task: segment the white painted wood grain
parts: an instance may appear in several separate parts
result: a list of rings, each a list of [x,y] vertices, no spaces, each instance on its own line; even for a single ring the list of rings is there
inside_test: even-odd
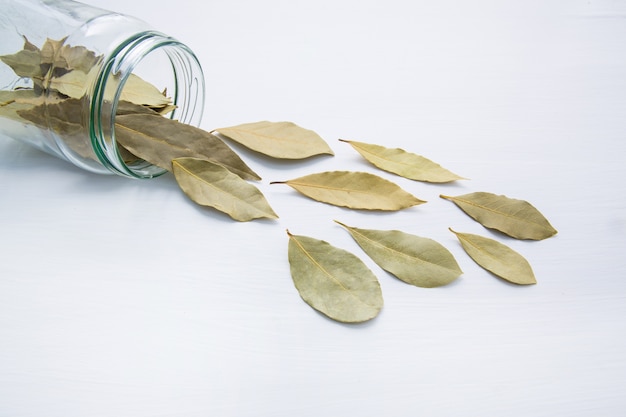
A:
[[[330,143],[337,155],[297,164],[269,161],[237,148],[264,180],[259,184],[281,219],[239,224],[220,214],[193,206],[181,193],[170,175],[146,182],[91,174],[3,137],[0,144],[0,417],[36,417],[373,416],[622,416],[624,408],[626,329],[626,239],[625,155],[626,73],[624,6],[614,1],[493,2],[489,1],[298,1],[132,2],[92,0],[88,3],[136,15],[191,45],[206,70],[208,99],[203,126],[209,128],[258,120],[290,120],[317,131]],[[399,213],[385,214],[356,212],[312,202],[286,187],[268,183],[322,170],[347,169],[374,171],[338,137],[401,147],[423,155],[472,180],[447,186],[420,184],[381,173],[429,203]],[[386,305],[377,320],[360,326],[344,326],[323,318],[300,300],[288,274],[286,229],[326,240],[362,257],[379,277]],[[532,201],[560,231],[556,237],[542,242],[505,241],[533,264],[539,285],[527,288],[511,286],[484,272],[466,257],[448,228],[491,235],[438,195],[486,190]],[[454,253],[465,274],[449,288],[423,289],[407,286],[372,264],[333,218],[359,227],[396,228],[438,240]]]

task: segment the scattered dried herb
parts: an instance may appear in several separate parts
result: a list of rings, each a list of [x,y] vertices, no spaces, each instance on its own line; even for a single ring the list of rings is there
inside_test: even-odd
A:
[[[376,230],[351,227],[335,220],[340,225],[346,229],[366,254],[376,262],[380,267],[394,275],[401,280],[412,285],[429,288],[442,286],[450,283],[460,276],[462,272],[453,255],[443,246],[434,240],[410,234],[396,230]]]
[[[246,181],[261,179],[220,137],[228,138],[254,151],[279,159],[302,159],[333,152],[325,141],[316,133],[290,122],[257,122],[205,131],[163,116],[177,108],[165,92],[132,73],[127,79],[116,109],[115,134],[120,153],[126,161],[142,159],[172,172],[182,191],[197,204],[214,208],[239,221],[278,217],[259,189]],[[83,114],[86,86],[92,83],[102,58],[84,47],[66,44],[66,39],[47,39],[40,48],[25,38],[23,49],[13,54],[0,56],[0,61],[10,67],[19,78],[32,80],[32,86],[0,91],[0,117],[34,125],[57,132],[73,151],[86,158],[96,158],[85,135]],[[384,303],[378,279],[360,259],[351,253],[310,237],[293,235],[287,231],[289,238],[288,255],[292,279],[300,295],[310,306],[338,322],[355,323],[370,320],[378,315]],[[405,282],[420,287],[438,287],[454,281],[462,272],[453,255],[444,247],[433,240],[395,230],[376,230],[351,227],[337,221],[346,230],[369,257],[382,268]],[[304,195],[317,201],[353,209],[394,211],[426,203],[391,182],[367,172],[333,171],[313,174],[273,184],[287,184]],[[454,197],[442,195],[484,226],[519,239],[542,240],[558,233],[545,217],[528,202],[486,192],[475,192]],[[464,179],[425,157],[397,148],[339,139],[349,144],[368,161],[378,168],[412,180],[443,183]],[[481,267],[507,281],[521,285],[535,284],[536,280],[530,264],[523,256],[496,240],[449,229],[456,235],[467,254]]]
[[[278,217],[258,188],[239,177],[220,165],[206,160],[193,158],[177,158],[172,161],[173,172],[180,188],[195,202],[201,205],[212,207],[227,214],[234,219],[240,221],[248,221],[259,218],[267,218],[274,219]]]
[[[526,201],[511,198],[486,192],[475,192],[455,197],[441,195],[442,198],[452,201],[460,208],[471,217],[487,228],[494,229],[518,239],[541,240],[555,235],[557,232],[543,215],[532,205]]]
[[[331,245],[327,242],[309,237],[293,235],[287,231],[289,237],[288,256],[292,278],[295,286],[303,300],[312,307],[332,319],[347,323],[357,323],[370,320],[377,316],[383,307],[383,301],[382,292],[378,280],[371,270],[357,257],[349,252]]]
[[[184,157],[192,157],[210,160],[223,166],[244,179],[255,180],[261,179],[237,154],[220,139],[207,131],[155,114],[146,114],[131,113],[116,116],[115,122],[116,136],[119,143],[136,155],[149,162],[165,169],[171,170],[171,163],[174,159]]]
[[[509,282],[521,285],[525,285],[536,284],[537,282],[532,269],[527,260],[521,255],[509,247],[495,240],[478,235],[465,233],[461,233],[448,229],[457,236],[463,248],[466,252],[478,265]]]
[[[287,184],[304,195],[317,201],[339,206],[355,209],[370,210],[397,211],[426,202],[419,199],[404,190],[394,183],[373,174],[362,172],[340,171],[331,171],[313,174],[282,182],[274,182],[270,184]]]
[[[397,148],[389,148],[379,145],[341,139],[340,141],[348,143],[360,154],[368,161],[377,167],[385,171],[390,172],[409,179],[420,181],[436,183],[445,183],[465,179],[440,166],[440,165],[422,156]]]
[[[326,154],[330,155],[334,154],[326,142],[316,132],[301,127],[291,122],[276,122],[263,121],[252,123],[248,123],[235,126],[216,129],[218,133],[255,151],[275,158],[286,159],[302,159],[317,155]]]

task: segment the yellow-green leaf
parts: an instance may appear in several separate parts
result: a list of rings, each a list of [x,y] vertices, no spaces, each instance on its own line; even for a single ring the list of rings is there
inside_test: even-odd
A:
[[[23,89],[21,90],[0,90],[0,117],[17,121],[23,123],[25,119],[20,116],[18,112],[28,110],[38,105],[43,103],[43,96],[35,95],[32,89]]]
[[[348,143],[368,161],[378,168],[412,180],[436,183],[444,183],[464,179],[464,178],[442,167],[438,164],[422,156],[397,148],[388,148],[383,146],[361,142],[339,139],[342,141]]]
[[[169,106],[172,102],[171,98],[167,97],[152,84],[144,80],[135,74],[131,74],[126,81],[123,88],[120,99],[136,104],[148,106],[154,108],[159,108]]]
[[[227,214],[234,219],[240,221],[248,221],[259,218],[278,218],[259,189],[253,185],[247,182],[220,165],[204,160],[193,158],[177,158],[172,161],[173,172],[180,188],[184,191],[187,196],[200,205],[212,207]]]
[[[78,99],[67,99],[59,101],[55,100],[50,102],[46,99],[44,104],[37,105],[17,112],[20,117],[30,122],[43,129],[50,129],[64,139],[62,144],[82,157],[94,160],[98,160],[89,141],[87,140],[88,136],[87,124],[84,119],[84,112],[83,114],[84,103]]]
[[[405,282],[416,286],[429,288],[442,286],[450,283],[460,276],[462,272],[453,255],[443,246],[434,240],[410,234],[396,230],[380,230],[364,229],[348,226],[340,222],[335,221],[347,230],[367,255],[382,268]]]
[[[294,284],[303,300],[313,308],[334,320],[347,323],[356,323],[370,320],[378,315],[383,306],[383,298],[379,282],[371,270],[357,257],[349,252],[331,245],[327,242],[309,237],[293,235],[288,231],[289,241],[288,252],[291,274]]]
[[[315,155],[326,154],[333,155],[333,152],[325,141],[315,132],[301,127],[291,122],[276,122],[262,121],[234,126],[216,129],[218,133],[231,139],[253,150],[275,158],[288,159],[304,159]]]
[[[50,80],[49,88],[57,91],[71,98],[79,99],[84,96],[89,82],[90,76],[95,76],[95,72],[87,74],[80,70],[75,70],[68,72],[59,77],[55,77]]]
[[[403,209],[426,202],[408,193],[394,183],[372,174],[363,172],[339,171],[332,171],[313,174],[282,182],[272,182],[272,184],[286,184],[308,197],[321,202],[354,209],[394,211]]]
[[[529,263],[523,256],[509,247],[493,239],[473,234],[455,232],[454,230],[450,229],[457,237],[466,252],[478,265],[496,275],[512,283],[524,285],[536,284],[536,279]]]
[[[94,52],[82,46],[78,46],[64,45],[60,51],[60,57],[62,57],[66,65],[65,69],[70,70],[79,70],[85,73],[89,73],[92,68],[102,59],[102,56],[96,56]]]
[[[41,66],[41,56],[40,51],[36,50],[25,49],[13,54],[0,56],[0,60],[11,68],[17,76],[35,79],[42,79],[43,77]]]
[[[117,114],[115,125],[116,140],[135,155],[155,165],[168,170],[172,170],[171,163],[173,159],[184,157],[192,157],[209,160],[218,163],[244,179],[257,180],[261,178],[246,165],[236,153],[221,140],[207,131],[155,114],[131,114]]]
[[[41,49],[41,63],[56,67],[65,69],[67,68],[67,64],[64,58],[60,53],[61,50],[67,38],[67,37],[57,40],[52,39],[48,38],[42,46]]]
[[[452,201],[467,214],[485,227],[497,230],[510,236],[518,239],[541,240],[555,235],[557,232],[543,215],[531,204],[525,201],[485,192],[476,192],[454,197],[441,195],[442,198]]]

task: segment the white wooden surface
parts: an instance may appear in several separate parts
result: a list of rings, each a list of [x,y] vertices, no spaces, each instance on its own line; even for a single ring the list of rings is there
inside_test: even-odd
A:
[[[259,120],[289,120],[321,133],[337,154],[300,163],[273,162],[236,148],[264,180],[259,184],[281,219],[240,224],[216,212],[196,207],[180,193],[171,175],[144,182],[91,174],[6,138],[0,138],[0,417],[403,416],[624,416],[626,372],[626,165],[626,3],[617,0],[443,1],[372,0],[154,1],[89,0],[91,4],[138,16],[193,47],[206,71],[208,100],[203,125],[206,129]],[[380,173],[429,203],[398,213],[362,213],[316,203],[283,186],[268,183],[322,170],[347,169],[376,172],[338,137],[404,148],[423,155],[472,180],[445,186],[421,184]],[[380,317],[364,325],[345,326],[324,318],[301,301],[289,277],[286,230],[319,238],[359,255],[380,279],[386,304]],[[560,232],[556,237],[540,242],[503,241],[527,257],[536,272],[538,286],[513,287],[483,271],[467,258],[448,228],[495,237],[438,195],[488,191],[528,200],[538,207]],[[437,240],[452,251],[465,273],[457,282],[444,288],[422,289],[405,285],[373,264],[333,219],[358,227],[399,229]]]

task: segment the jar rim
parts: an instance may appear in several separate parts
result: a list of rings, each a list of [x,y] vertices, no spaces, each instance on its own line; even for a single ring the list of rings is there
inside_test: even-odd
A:
[[[174,91],[168,91],[172,96],[172,104],[177,107],[167,117],[175,118],[183,123],[200,126],[204,104],[204,80],[202,68],[195,54],[184,44],[173,38],[156,31],[145,31],[136,34],[123,42],[105,58],[96,79],[90,105],[89,132],[91,143],[95,153],[100,161],[108,170],[120,175],[133,178],[154,178],[169,171],[143,160],[130,163],[125,162],[120,152],[115,133],[115,121],[117,109],[125,84],[138,65],[146,58],[156,52],[163,52],[171,66],[174,85]]]

